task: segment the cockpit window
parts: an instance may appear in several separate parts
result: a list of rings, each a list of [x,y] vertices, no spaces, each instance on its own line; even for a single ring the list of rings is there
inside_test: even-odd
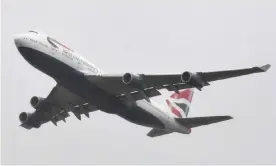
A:
[[[38,32],[31,30],[28,32],[32,32],[38,34]]]
[[[53,47],[58,48],[58,46],[56,45],[62,46],[62,47],[67,49],[73,52],[75,52],[63,44],[52,38],[48,36],[47,39],[47,40]]]

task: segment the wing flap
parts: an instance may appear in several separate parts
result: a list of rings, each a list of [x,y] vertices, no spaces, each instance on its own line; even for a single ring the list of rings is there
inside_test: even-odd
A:
[[[234,118],[230,116],[210,116],[208,117],[202,117],[186,118],[175,118],[176,121],[182,125],[188,128],[193,128],[205,125],[208,125],[213,123],[217,123],[219,122],[229,120]]]
[[[148,88],[143,90],[145,91],[134,91],[127,94],[123,94],[118,96],[117,97],[124,100],[125,99],[129,100],[129,96],[130,97],[135,101],[145,99],[145,98],[157,96],[162,94],[156,89],[152,87],[153,88]]]

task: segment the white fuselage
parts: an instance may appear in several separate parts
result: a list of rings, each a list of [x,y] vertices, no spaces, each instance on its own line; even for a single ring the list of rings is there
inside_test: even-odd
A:
[[[35,67],[53,78],[58,82],[74,93],[81,92],[77,95],[79,95],[90,103],[91,103],[101,110],[110,113],[111,108],[119,112],[125,112],[120,110],[125,110],[126,114],[122,115],[119,113],[115,113],[128,120],[134,123],[141,125],[154,128],[160,128],[171,131],[180,133],[189,134],[191,130],[181,125],[174,120],[175,116],[168,111],[160,108],[159,105],[152,100],[149,101],[143,100],[136,101],[137,108],[133,111],[145,111],[144,115],[149,114],[159,120],[164,126],[163,128],[156,123],[147,122],[145,125],[142,123],[143,119],[135,119],[135,117],[130,115],[133,110],[127,110],[133,108],[128,108],[120,104],[120,100],[117,100],[115,96],[111,96],[106,93],[102,90],[94,85],[91,89],[93,83],[90,85],[86,82],[82,84],[77,81],[79,80],[71,80],[70,76],[63,76],[66,75],[71,75],[75,74],[75,71],[84,75],[100,75],[105,74],[104,72],[88,61],[79,54],[73,51],[54,39],[45,34],[41,33],[31,32],[19,35],[15,39],[15,43],[17,47],[22,55],[29,63]],[[62,66],[60,70],[51,70],[51,68],[58,68],[58,64],[51,66],[51,64],[45,64],[43,60],[40,61],[38,55],[29,55],[34,53],[30,51],[25,51],[24,49],[34,50],[41,53],[49,58],[55,59],[61,64],[63,64],[67,66],[71,69],[70,72],[64,73],[62,68]],[[85,89],[81,90],[81,88],[86,88],[89,86],[92,92],[97,91],[97,96],[89,91],[85,92]],[[75,78],[81,78],[80,76]]]

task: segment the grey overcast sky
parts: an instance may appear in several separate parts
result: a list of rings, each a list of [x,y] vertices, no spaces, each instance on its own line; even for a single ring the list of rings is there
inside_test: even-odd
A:
[[[276,1],[231,0],[227,1],[215,0],[190,1],[134,0],[101,1],[85,0],[2,0],[2,7],[2,94],[1,117],[2,131],[1,135],[2,163],[7,164],[276,164],[276,121],[275,96],[276,24]],[[29,131],[19,127],[18,115],[23,111],[30,112],[34,111],[28,102],[33,95],[46,97],[55,84],[53,80],[31,66],[21,57],[14,44],[13,37],[34,28],[48,34],[63,42],[80,53],[91,62],[105,71],[111,73],[135,72],[140,73],[180,73],[186,70],[195,71],[209,71],[250,67],[257,65],[272,64],[272,68],[266,73],[258,74],[216,82],[194,95],[193,104],[189,116],[231,115],[235,119],[228,121],[203,127],[195,128],[190,135],[173,134],[151,139],[145,135],[151,129],[132,124],[118,117],[100,112],[91,113],[91,119],[83,117],[82,121],[77,120],[73,115],[68,118],[67,123],[60,122],[57,127],[50,123],[44,125],[38,130],[34,129]],[[156,98],[160,103],[164,102],[165,97],[161,96]]]

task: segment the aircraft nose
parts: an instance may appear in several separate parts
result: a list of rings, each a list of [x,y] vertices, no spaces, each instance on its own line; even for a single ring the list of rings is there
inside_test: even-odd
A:
[[[14,40],[16,47],[24,46],[24,40],[25,40],[23,35],[18,35],[14,37]]]

